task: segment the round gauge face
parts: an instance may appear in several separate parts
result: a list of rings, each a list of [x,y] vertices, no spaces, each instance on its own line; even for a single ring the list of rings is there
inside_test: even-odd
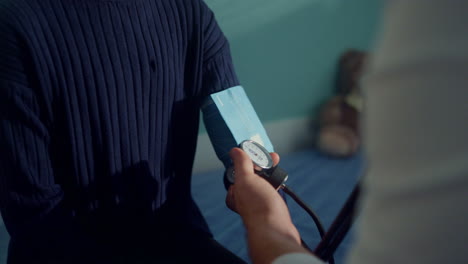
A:
[[[240,144],[240,147],[247,153],[254,163],[256,165],[262,168],[263,169],[268,169],[272,167],[273,166],[273,162],[271,157],[268,151],[261,145],[255,142],[250,140],[246,140]]]

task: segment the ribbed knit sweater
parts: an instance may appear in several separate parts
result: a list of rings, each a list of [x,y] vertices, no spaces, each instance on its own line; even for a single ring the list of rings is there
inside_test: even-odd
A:
[[[201,0],[2,0],[0,4],[0,209],[11,238],[10,252],[26,254],[30,248],[39,247],[43,252],[54,251],[83,254],[88,246],[103,238],[120,243],[126,239],[145,236],[149,239],[170,228],[209,230],[191,197],[190,182],[199,122],[199,107],[202,100],[208,94],[238,85],[232,64],[228,42],[220,30],[210,9]]]

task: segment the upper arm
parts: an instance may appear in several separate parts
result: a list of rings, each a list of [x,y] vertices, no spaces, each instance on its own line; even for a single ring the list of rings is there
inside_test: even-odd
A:
[[[202,78],[202,87],[204,95],[206,95],[239,85],[239,81],[234,68],[229,42],[220,27],[212,10],[201,0],[201,18],[203,46],[203,64],[202,69],[203,73]]]

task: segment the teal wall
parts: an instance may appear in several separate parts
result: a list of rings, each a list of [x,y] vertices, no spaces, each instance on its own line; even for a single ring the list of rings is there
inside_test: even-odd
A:
[[[348,48],[370,49],[375,34],[383,1],[376,0],[205,0],[213,10],[221,27],[230,41],[234,61],[238,75],[262,121],[266,122],[293,118],[312,117],[321,103],[332,93],[337,61],[340,54]]]

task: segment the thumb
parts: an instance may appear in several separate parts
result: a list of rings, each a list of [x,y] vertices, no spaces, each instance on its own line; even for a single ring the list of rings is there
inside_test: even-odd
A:
[[[240,180],[250,176],[253,174],[254,166],[252,161],[248,155],[242,150],[239,148],[233,148],[230,152],[229,154],[234,164],[235,174],[236,180]]]

